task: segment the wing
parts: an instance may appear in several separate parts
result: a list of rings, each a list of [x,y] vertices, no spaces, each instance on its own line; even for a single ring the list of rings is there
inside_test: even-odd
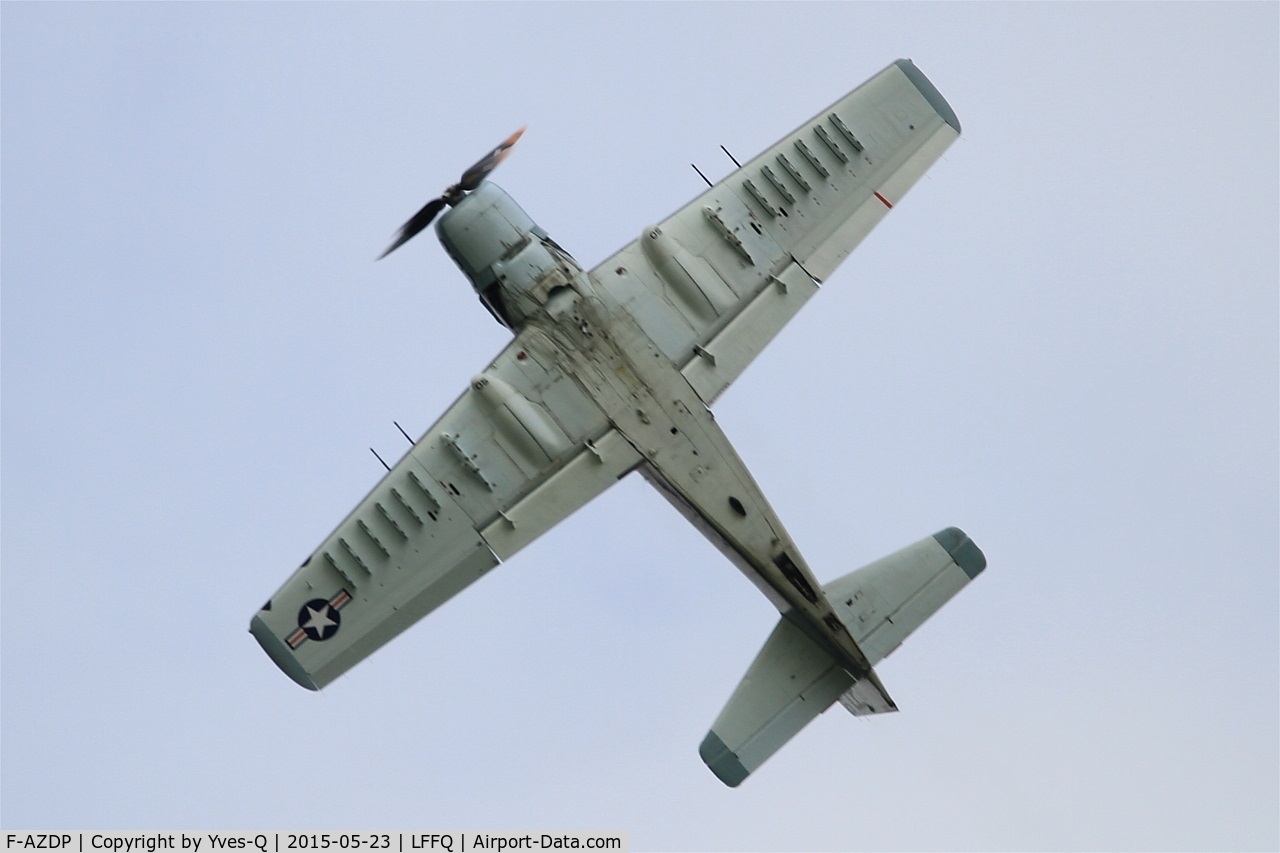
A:
[[[638,453],[610,427],[607,418],[556,365],[555,349],[542,333],[529,327],[520,333],[333,532],[253,618],[250,630],[270,656],[296,683],[313,690],[324,686],[608,487],[638,463]]]
[[[960,133],[957,117],[933,85],[909,60],[899,60],[816,116],[597,267],[591,279],[613,294],[680,369],[708,405],[730,384]]]

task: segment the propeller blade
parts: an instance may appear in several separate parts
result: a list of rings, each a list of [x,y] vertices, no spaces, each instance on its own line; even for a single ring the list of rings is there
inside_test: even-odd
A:
[[[458,187],[463,191],[468,192],[475,189],[505,158],[525,131],[527,126],[519,129],[482,158],[465,172],[459,182]]]
[[[384,258],[426,228],[446,205],[457,204],[465,193],[475,189],[505,158],[527,128],[522,127],[494,148],[466,171],[458,183],[448,188],[442,196],[429,202],[404,224],[389,247],[379,256],[378,260]]]
[[[446,205],[445,198],[437,198],[428,202],[403,225],[389,247],[379,256],[378,260],[384,258],[426,228]]]

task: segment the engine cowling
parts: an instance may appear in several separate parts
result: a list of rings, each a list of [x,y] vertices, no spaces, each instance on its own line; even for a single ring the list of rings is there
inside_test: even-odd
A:
[[[437,220],[435,226],[439,240],[448,254],[471,282],[482,302],[499,322],[513,330],[519,328],[526,318],[543,306],[553,291],[585,280],[580,266],[550,238],[506,192],[493,183],[484,182]]]

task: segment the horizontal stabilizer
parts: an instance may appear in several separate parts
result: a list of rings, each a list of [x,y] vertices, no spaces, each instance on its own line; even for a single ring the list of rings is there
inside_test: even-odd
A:
[[[831,655],[819,646],[799,627],[783,616],[701,744],[700,755],[714,773],[727,785],[735,787],[814,718],[854,685],[854,680]]]
[[[786,615],[782,617],[701,744],[700,755],[717,777],[734,788],[819,714],[838,700],[852,713],[859,716],[897,710],[873,673],[857,680],[803,628]],[[949,528],[826,585],[822,590],[873,666],[894,650],[908,635],[986,567],[985,556],[959,528]]]
[[[986,567],[985,556],[963,531],[952,526],[824,586],[824,591],[839,616],[872,665],[886,657],[928,618]]]

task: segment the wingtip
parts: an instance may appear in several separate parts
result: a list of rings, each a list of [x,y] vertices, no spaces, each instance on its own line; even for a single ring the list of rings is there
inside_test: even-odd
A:
[[[302,665],[286,646],[284,642],[272,632],[260,616],[255,616],[251,621],[250,632],[271,659],[291,680],[310,691],[318,691],[319,687],[305,670]]]
[[[960,123],[956,114],[948,102],[930,80],[915,64],[911,59],[899,59],[895,64],[914,85],[945,122],[953,128],[958,135],[962,132]]]

